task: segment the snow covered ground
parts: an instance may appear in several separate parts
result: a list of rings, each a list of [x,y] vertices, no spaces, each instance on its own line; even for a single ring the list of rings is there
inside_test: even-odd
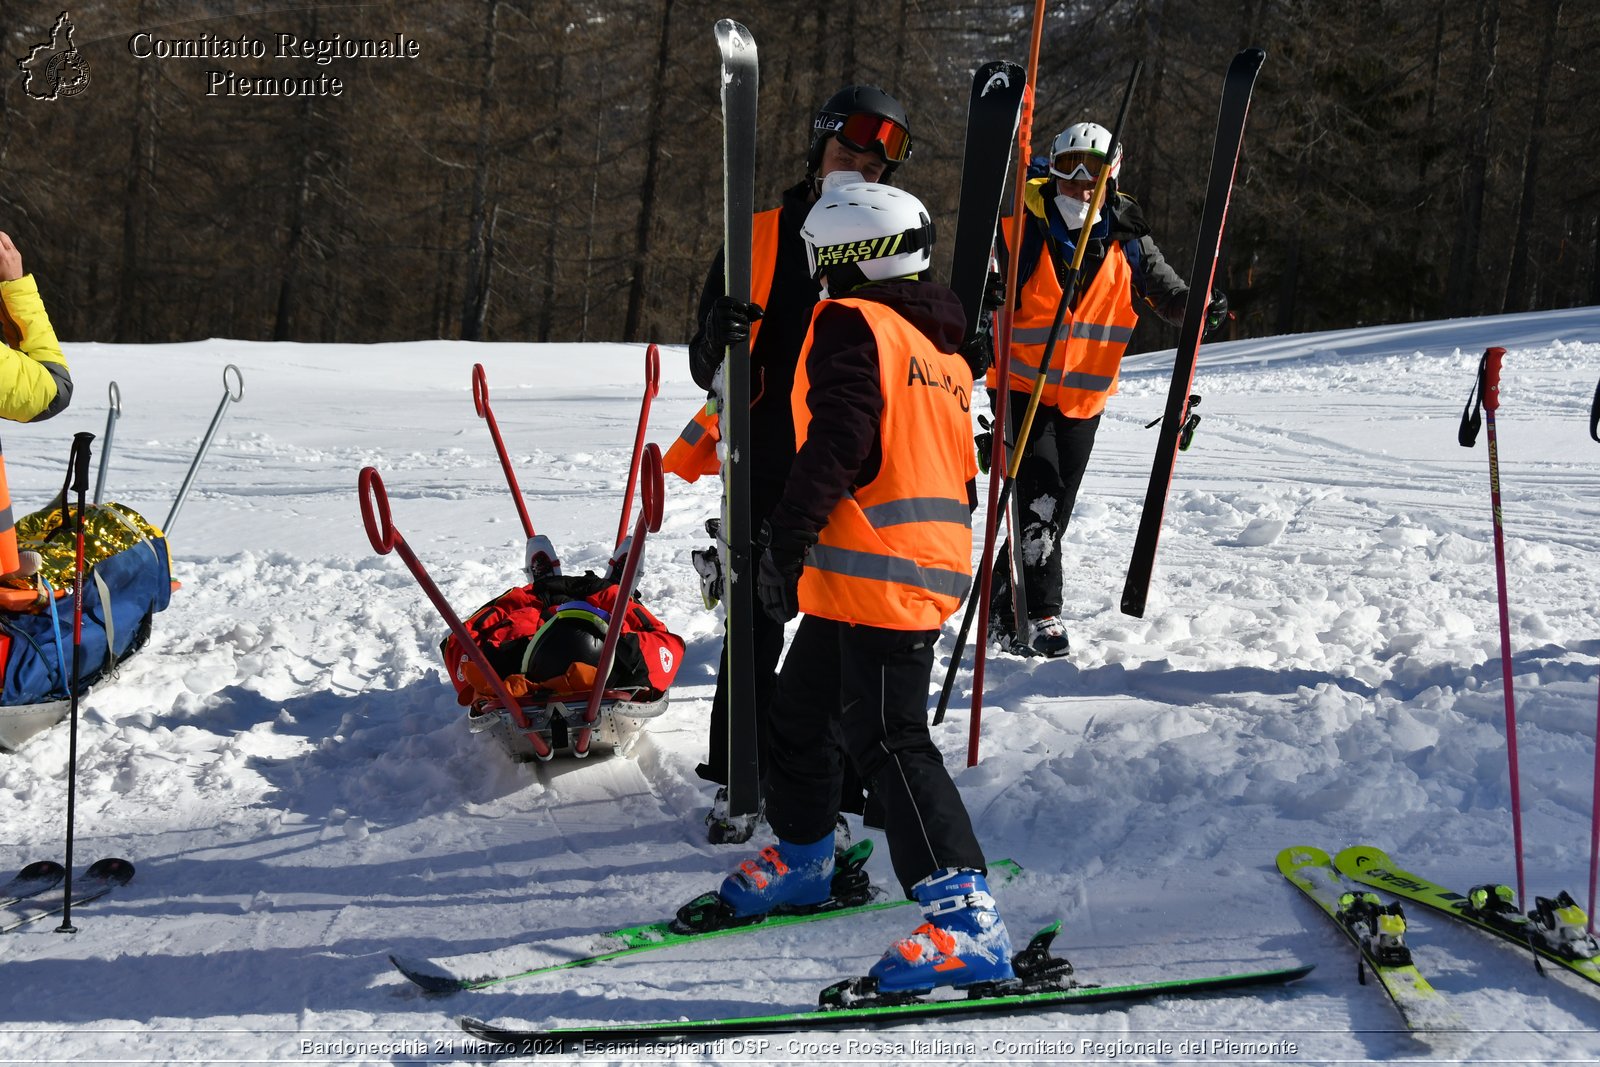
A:
[[[422,994],[389,967],[387,953],[536,959],[540,945],[656,918],[716,883],[745,850],[704,843],[708,790],[698,779],[719,636],[688,560],[718,489],[669,480],[664,523],[640,581],[641,596],[689,645],[672,704],[619,756],[518,766],[466,728],[435,651],[444,628],[398,558],[373,554],[358,519],[356,472],[371,463],[385,476],[397,527],[463,613],[518,581],[523,533],[468,383],[480,361],[535,524],[561,548],[567,570],[601,567],[612,546],[642,385],[643,348],[617,345],[277,345],[215,341],[171,346],[68,345],[79,392],[69,413],[44,425],[2,428],[14,499],[24,512],[57,490],[73,430],[103,431],[108,381],[123,395],[107,495],[162,521],[234,362],[245,382],[171,536],[178,590],[146,649],[85,702],[80,729],[77,859],[125,855],[139,872],[116,896],[78,910],[75,936],[43,922],[3,937],[0,1060],[22,1062],[450,1062],[475,1058],[455,1015],[546,1024],[805,1009],[832,979],[863,971],[912,920],[907,910],[753,935],[441,999]],[[1085,979],[1108,983],[1314,961],[1309,979],[1279,990],[771,1040],[679,1047],[673,1061],[1205,1062],[1592,1061],[1600,1056],[1600,991],[1568,976],[1539,977],[1525,954],[1423,913],[1410,916],[1415,959],[1473,1029],[1430,1045],[1408,1036],[1378,987],[1357,985],[1352,949],[1273,869],[1281,846],[1373,843],[1453,886],[1514,877],[1486,450],[1456,444],[1457,421],[1485,345],[1508,348],[1499,421],[1529,893],[1586,895],[1600,643],[1600,446],[1587,439],[1587,410],[1600,370],[1600,308],[1208,345],[1197,380],[1205,423],[1179,463],[1148,617],[1132,620],[1117,609],[1170,355],[1134,358],[1104,425],[1067,544],[1069,660],[991,659],[978,766],[965,769],[968,682],[937,734],[990,855],[1015,857],[1028,872],[1000,895],[1015,937],[1062,918],[1059,944]],[[63,724],[0,762],[4,870],[62,853],[68,732]],[[681,348],[667,349],[649,436],[665,446],[698,402]],[[919,1056],[913,1038],[972,1045],[970,1054]],[[621,1051],[575,1058],[653,1063],[670,1057]]]

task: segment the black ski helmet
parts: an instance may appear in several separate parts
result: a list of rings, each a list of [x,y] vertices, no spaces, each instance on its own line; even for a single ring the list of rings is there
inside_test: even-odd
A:
[[[529,643],[524,654],[521,672],[529,681],[536,684],[562,680],[574,663],[597,667],[601,657],[608,618],[605,612],[584,601],[564,604],[544,622]]]
[[[875,115],[900,125],[907,133],[907,145],[905,158],[909,158],[912,145],[909,122],[904,109],[896,99],[878,87],[867,85],[849,85],[835,92],[815,113],[812,126],[812,135],[806,161],[808,178],[815,178],[827,139],[836,127],[836,117],[863,114]],[[886,167],[880,181],[886,184],[900,163],[884,159]]]

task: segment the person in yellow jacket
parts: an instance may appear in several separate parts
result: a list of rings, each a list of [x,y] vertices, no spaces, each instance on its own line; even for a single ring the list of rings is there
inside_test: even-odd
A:
[[[847,85],[830,96],[814,115],[804,178],[783,193],[781,206],[756,214],[753,231],[751,303],[739,302],[724,294],[724,256],[719,251],[709,269],[698,308],[700,327],[689,344],[690,371],[697,384],[710,391],[719,381],[722,358],[729,344],[749,339],[751,366],[751,526],[758,529],[781,494],[795,448],[789,397],[798,357],[818,297],[799,230],[829,174],[852,173],[886,184],[912,151],[907,113],[895,97],[872,85]],[[700,778],[720,785],[707,820],[709,839],[718,843],[734,843],[748,839],[757,819],[728,816],[726,793],[728,766],[728,678],[723,654],[711,711],[707,760],[696,768]],[[762,763],[766,755],[766,713],[784,642],[784,626],[758,614],[750,623],[755,664],[757,748]],[[663,457],[666,470],[690,481],[716,472],[715,417],[701,411]],[[862,811],[859,788],[849,810]]]
[[[62,412],[69,405],[72,392],[72,378],[43,304],[34,277],[24,271],[22,257],[9,235],[0,231],[0,329],[5,345],[0,351],[0,418],[21,422],[42,421]],[[15,522],[3,461],[0,454],[0,578],[19,569]]]
[[[991,597],[991,632],[999,643],[1021,653],[1060,656],[1069,652],[1069,638],[1060,617],[1063,600],[1062,544],[1106,403],[1116,390],[1120,365],[1138,319],[1135,301],[1171,325],[1182,324],[1189,289],[1161,254],[1136,202],[1116,189],[1123,154],[1120,144],[1108,164],[1111,133],[1097,123],[1081,122],[1070,126],[1053,140],[1047,174],[1027,181],[1019,278],[1014,295],[1008,406],[1011,442],[1017,439],[1078,242],[1087,240],[1073,302],[1064,316],[1014,488],[1021,533],[1024,590],[1029,624],[1026,633],[1016,633],[1011,592],[1010,543],[997,554]],[[1087,219],[1096,177],[1107,164],[1112,168],[1102,213]],[[1227,298],[1214,290],[1207,312],[1207,331],[1217,328],[1227,316]],[[998,368],[990,368],[986,381],[992,395],[1000,386]]]
[[[909,194],[878,183],[846,181],[826,186],[803,228],[813,275],[825,284],[797,367],[792,397],[797,448],[781,497],[764,525],[756,588],[765,612],[781,622],[803,613],[781,671],[770,712],[771,750],[764,781],[767,821],[777,840],[725,879],[716,895],[730,918],[823,906],[833,893],[835,817],[846,760],[881,801],[894,872],[907,896],[921,904],[926,921],[892,946],[869,974],[881,993],[909,993],[1011,979],[1010,939],[986,884],[984,856],[963,803],[928,732],[927,700],[936,636],[969,590],[976,466],[971,443],[971,371],[958,352],[966,319],[957,295],[941,284],[915,279],[930,266],[933,226],[921,202]]]

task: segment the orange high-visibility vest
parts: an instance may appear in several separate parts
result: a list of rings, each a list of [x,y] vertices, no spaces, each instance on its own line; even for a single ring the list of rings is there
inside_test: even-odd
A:
[[[716,454],[716,445],[721,436],[717,413],[708,401],[680,432],[663,457],[663,471],[693,482],[703,475],[717,473],[720,467]],[[764,308],[768,302],[775,273],[779,235],[780,207],[753,215],[751,290],[750,301]],[[750,326],[749,347],[753,351],[762,321],[757,319]]]
[[[879,430],[881,465],[875,478],[838,502],[806,559],[798,589],[800,611],[827,619],[894,630],[935,630],[959,607],[969,587],[972,539],[967,484],[978,473],[971,443],[970,369],[958,355],[942,353],[923,334],[890,308],[870,300],[844,298],[818,303],[798,364],[792,397],[797,447],[804,447],[811,423],[806,364],[817,314],[832,303],[861,311],[876,338],[884,403]]]
[[[1058,334],[1040,403],[1057,409],[1070,418],[1089,418],[1103,411],[1110,396],[1117,391],[1120,365],[1138,319],[1132,300],[1132,268],[1120,243],[1112,242],[1092,283],[1082,292],[1076,308],[1068,308]],[[1014,392],[1032,392],[1063,290],[1048,248],[1043,248],[1039,262],[1021,292],[1020,304],[1013,318],[1009,385]],[[990,389],[998,388],[998,369],[991,367],[985,380]]]

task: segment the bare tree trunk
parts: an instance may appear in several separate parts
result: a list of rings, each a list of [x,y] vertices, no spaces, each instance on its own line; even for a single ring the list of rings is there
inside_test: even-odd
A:
[[[1478,257],[1482,236],[1484,203],[1486,194],[1492,105],[1494,98],[1493,78],[1498,42],[1499,0],[1480,0],[1472,63],[1471,85],[1477,89],[1476,121],[1470,134],[1468,148],[1461,172],[1462,202],[1460,221],[1452,251],[1446,290],[1446,308],[1451,315],[1466,316],[1476,311]]]
[[[488,188],[490,177],[490,134],[494,97],[498,10],[498,0],[487,0],[484,42],[483,78],[479,94],[479,115],[470,210],[469,233],[466,255],[465,289],[460,334],[462,340],[482,340],[485,323],[492,259],[492,244],[488,236],[491,228]]]
[[[665,0],[662,9],[655,77],[652,89],[647,141],[646,172],[640,192],[640,205],[635,238],[633,270],[624,324],[623,341],[640,340],[644,300],[651,255],[650,240],[660,168],[660,149],[663,133],[667,75],[669,69],[671,16],[675,0]]]
[[[154,106],[154,73],[148,64],[139,64],[135,93],[134,117],[130,132],[130,151],[123,196],[122,252],[117,281],[116,309],[114,316],[114,338],[118,344],[149,340],[141,335],[141,307],[137,283],[146,273],[140,261],[148,228],[148,198],[155,181],[155,149],[157,121]],[[142,21],[146,14],[146,4],[140,2],[135,16]]]
[[[1534,222],[1536,184],[1541,147],[1544,135],[1562,4],[1561,0],[1542,0],[1541,53],[1535,84],[1536,94],[1524,156],[1523,181],[1516,228],[1501,313],[1531,309],[1528,275],[1530,233]]]

